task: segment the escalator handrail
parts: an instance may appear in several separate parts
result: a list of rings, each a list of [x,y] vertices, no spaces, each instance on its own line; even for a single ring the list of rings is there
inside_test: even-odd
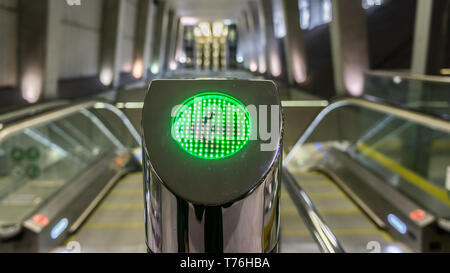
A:
[[[283,181],[291,198],[296,206],[299,213],[302,216],[305,223],[311,233],[312,233],[313,237],[319,246],[322,252],[329,253],[344,253],[345,251],[327,224],[322,218],[309,198],[286,167],[283,167],[282,175],[283,177]]]
[[[336,109],[347,106],[356,106],[387,114],[410,121],[417,124],[420,124],[426,127],[430,127],[450,134],[450,121],[445,120],[425,114],[380,103],[374,102],[359,98],[343,98],[332,103],[320,112],[308,127],[291,150],[285,158],[285,162],[288,163],[292,158],[298,149],[311,135],[325,117],[331,112]]]
[[[403,79],[419,81],[428,82],[442,83],[446,84],[450,83],[450,79],[449,77],[441,76],[437,76],[418,74],[413,74],[405,72],[396,72],[390,71],[376,70],[372,70],[365,73],[367,74],[365,75],[382,77],[389,78],[399,77]]]
[[[41,114],[46,111],[50,111],[61,107],[70,103],[70,101],[64,100],[58,100],[54,101],[51,101],[32,105],[22,106],[16,109],[5,109],[9,111],[0,113],[0,123],[5,124],[18,119],[23,118],[28,118],[35,115]]]
[[[141,145],[141,139],[137,131],[122,111],[120,111],[117,107],[113,105],[108,102],[99,100],[92,100],[83,102],[70,106],[62,108],[57,109],[53,111],[47,112],[33,116],[12,124],[6,126],[0,129],[0,142],[1,142],[8,137],[27,128],[29,128],[41,124],[48,123],[84,109],[90,108],[92,107],[105,108],[112,112],[121,119],[124,124],[130,132],[138,144]]]
[[[4,241],[6,241],[12,238],[13,238],[21,233],[23,229],[22,225],[18,224],[12,224],[14,225],[1,226],[0,224],[0,244]]]
[[[21,131],[27,128],[35,126],[39,124],[48,123],[55,120],[59,119],[65,116],[69,115],[82,109],[91,107],[95,105],[95,101],[90,101],[88,102],[84,102],[74,105],[63,108],[60,108],[53,111],[26,118],[17,122],[7,125],[0,130],[0,141],[2,141],[9,136],[13,134]]]
[[[121,120],[130,132],[138,145],[141,146],[141,140],[139,134],[124,113],[116,107],[108,102],[97,100],[91,100],[78,103],[77,104],[65,107],[61,107],[50,111],[32,115],[7,125],[7,126],[0,128],[0,143],[7,138],[28,128],[43,124],[46,124],[82,110],[92,108],[92,107],[106,109],[112,112],[121,119]],[[8,225],[4,226],[0,225],[0,242],[6,240],[10,239],[22,232],[23,226],[19,224],[15,225]],[[61,106],[65,106],[63,103]]]

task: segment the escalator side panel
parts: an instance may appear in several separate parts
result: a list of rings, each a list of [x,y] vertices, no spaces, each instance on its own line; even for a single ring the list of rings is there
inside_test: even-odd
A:
[[[437,230],[436,223],[436,218],[429,212],[420,220],[413,221],[410,217],[410,213],[418,209],[425,210],[421,207],[393,188],[389,186],[346,154],[341,152],[336,149],[331,149],[328,154],[328,160],[321,164],[318,168],[332,178],[348,194],[352,197],[371,219],[378,223],[381,221],[384,223],[381,227],[386,229],[395,239],[404,242],[415,251],[420,252],[449,251],[449,237],[444,234],[436,241]]]
[[[377,227],[351,199],[331,180],[323,174],[316,172],[306,172],[298,171],[293,173],[299,184],[308,195],[320,214],[328,225],[333,233],[334,233],[346,252],[355,253],[366,253],[374,251],[373,244],[379,245],[379,251],[384,252],[396,251],[403,252],[409,252],[409,250],[400,244],[396,244],[389,235]]]

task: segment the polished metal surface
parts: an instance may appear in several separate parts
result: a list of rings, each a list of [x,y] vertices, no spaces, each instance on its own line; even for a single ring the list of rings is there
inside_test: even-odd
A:
[[[153,81],[144,103],[142,123],[144,166],[144,189],[145,195],[147,244],[150,252],[180,253],[233,253],[240,252],[260,253],[276,251],[279,237],[281,164],[283,122],[278,91],[272,81],[218,80],[197,80]],[[276,115],[270,118],[261,114],[259,121],[271,125],[277,134],[271,140],[274,145],[273,150],[265,150],[261,147],[262,141],[258,139],[248,143],[239,155],[218,161],[193,159],[189,154],[182,153],[170,139],[170,129],[165,119],[159,117],[170,116],[173,106],[184,99],[197,94],[199,90],[217,90],[226,90],[227,94],[241,99],[245,105],[254,105],[271,106]]]
[[[313,236],[323,252],[330,253],[344,253],[344,250],[336,237],[322,218],[307,195],[299,185],[286,167],[283,167],[283,181],[292,199],[296,205],[300,215],[302,216]]]
[[[262,183],[248,196],[242,200],[221,206],[206,206],[196,205],[180,199],[171,193],[162,183],[149,167],[144,169],[149,170],[146,174],[144,186],[146,210],[145,217],[148,249],[154,253],[197,252],[216,252],[225,253],[242,252],[257,253],[273,251],[278,242],[279,228],[280,181],[280,168],[273,167]]]
[[[281,151],[283,119],[282,118],[279,95],[275,84],[271,81],[253,80],[213,80],[156,80],[151,83],[142,113],[142,129],[143,155],[149,158],[151,167],[166,187],[178,197],[193,203],[211,206],[221,205],[232,202],[245,197],[261,183],[276,161]],[[172,137],[172,131],[171,124],[174,107],[178,105],[187,99],[199,94],[202,90],[209,90],[218,91],[239,100],[245,107],[249,106],[249,117],[254,125],[249,139],[239,152],[222,160],[206,160],[194,157],[190,154],[183,151]],[[267,128],[271,128],[271,135],[265,135]]]

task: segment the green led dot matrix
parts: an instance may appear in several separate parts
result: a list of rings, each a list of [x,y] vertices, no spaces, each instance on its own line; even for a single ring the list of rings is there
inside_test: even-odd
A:
[[[240,151],[249,141],[252,130],[252,125],[250,115],[244,104],[235,98],[224,93],[212,92],[201,93],[189,98],[180,105],[176,111],[172,120],[172,135],[175,140],[184,151],[193,156],[204,159],[212,160],[225,158],[233,155]]]

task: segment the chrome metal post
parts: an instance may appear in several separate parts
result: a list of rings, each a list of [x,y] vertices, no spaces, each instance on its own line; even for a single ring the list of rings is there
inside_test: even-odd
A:
[[[176,81],[160,80],[152,83],[144,105],[142,124],[146,232],[148,251],[154,253],[243,253],[260,253],[276,251],[279,235],[282,134],[282,118],[280,106],[279,125],[275,130],[279,130],[274,151],[261,151],[259,140],[252,140],[240,151],[233,155],[223,159],[203,159],[184,152],[169,133],[170,114],[174,105],[201,90],[211,90],[210,85],[225,91],[235,98],[244,98],[248,104],[250,98],[256,98],[254,105],[281,105],[276,88],[272,82],[266,81],[206,80],[180,80]],[[268,91],[264,97],[259,94],[264,89]],[[180,90],[186,94],[176,94]],[[161,122],[161,117],[168,117]]]

